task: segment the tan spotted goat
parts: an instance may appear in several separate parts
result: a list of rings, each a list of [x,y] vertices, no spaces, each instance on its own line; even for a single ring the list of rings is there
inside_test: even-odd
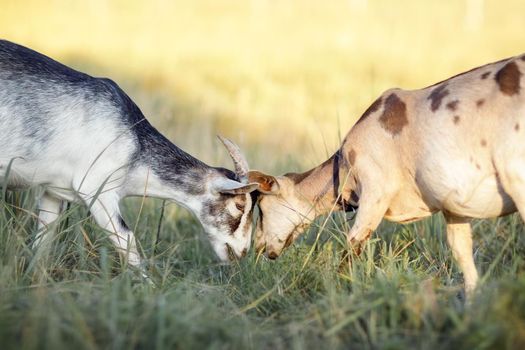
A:
[[[485,65],[423,89],[410,91],[398,89],[388,90],[374,102],[351,129],[345,138],[340,149],[329,159],[320,165],[302,174],[291,173],[276,177],[253,171],[249,175],[250,180],[260,183],[262,193],[259,204],[261,214],[256,233],[256,248],[266,249],[268,257],[275,258],[318,216],[333,210],[343,210],[348,206],[359,207],[354,224],[347,236],[348,244],[357,248],[370,237],[383,218],[397,223],[408,223],[427,217],[436,212],[443,212],[447,225],[447,239],[455,258],[464,274],[466,293],[472,292],[479,278],[473,260],[470,220],[474,218],[486,218],[502,216],[518,210],[525,219],[525,93],[522,89],[522,74],[525,70],[525,55]]]

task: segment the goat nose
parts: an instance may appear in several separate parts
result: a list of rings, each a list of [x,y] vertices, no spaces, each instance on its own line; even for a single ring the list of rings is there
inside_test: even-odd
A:
[[[272,251],[268,253],[268,258],[272,260],[275,260],[278,256],[278,254],[276,252]]]

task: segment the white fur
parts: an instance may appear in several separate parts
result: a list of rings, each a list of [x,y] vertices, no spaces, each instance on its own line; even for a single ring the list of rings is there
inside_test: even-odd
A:
[[[10,189],[43,186],[45,191],[39,201],[39,229],[34,244],[35,248],[49,239],[48,232],[60,213],[64,201],[76,201],[86,205],[99,226],[105,229],[118,251],[126,257],[130,265],[138,266],[141,261],[134,235],[126,226],[120,214],[119,203],[122,198],[130,196],[157,197],[177,202],[195,214],[210,237],[214,249],[222,260],[227,260],[227,244],[238,258],[245,254],[250,245],[252,205],[249,193],[259,186],[233,180],[242,177],[248,166],[241,154],[233,156],[235,167],[244,173],[236,175],[224,169],[211,167],[197,160],[174,145],[149,124],[139,109],[115,83],[107,79],[94,78],[73,70],[36,52],[0,39],[0,129],[4,133],[0,138],[0,184],[6,184]],[[223,223],[224,219],[239,218],[243,223],[235,232]],[[242,199],[245,204],[243,213],[229,204]],[[235,152],[239,149],[228,140],[228,151]],[[221,212],[215,208],[225,207]]]

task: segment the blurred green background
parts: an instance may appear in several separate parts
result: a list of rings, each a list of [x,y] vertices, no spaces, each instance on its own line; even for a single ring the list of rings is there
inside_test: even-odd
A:
[[[153,123],[179,145],[205,161],[230,165],[214,137],[218,132],[236,140],[246,151],[253,167],[268,171],[296,170],[315,165],[336,149],[340,140],[370,103],[387,88],[398,87],[414,90],[476,66],[524,52],[523,24],[525,20],[525,2],[517,0],[446,0],[415,1],[348,0],[344,1],[291,0],[287,1],[252,0],[237,1],[207,0],[180,1],[152,0],[148,1],[0,0],[0,35],[4,38],[26,45],[95,76],[108,76],[117,81],[140,106]]]

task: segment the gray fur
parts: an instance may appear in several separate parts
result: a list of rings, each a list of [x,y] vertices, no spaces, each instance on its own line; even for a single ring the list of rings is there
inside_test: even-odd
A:
[[[118,202],[123,196],[146,195],[174,200],[193,211],[205,227],[219,256],[224,259],[225,244],[239,255],[250,245],[244,234],[251,226],[236,233],[242,219],[251,224],[252,202],[248,193],[253,187],[239,181],[238,175],[227,169],[211,167],[183,151],[161,134],[147,121],[139,108],[114,81],[106,78],[98,78],[79,72],[30,49],[4,40],[0,40],[0,157],[0,181],[5,174],[2,170],[14,158],[16,167],[9,177],[9,185],[47,185],[46,194],[64,200],[82,200],[92,209],[94,195],[101,194],[98,216],[93,214],[100,225],[110,230],[122,231],[133,241],[132,233],[122,220],[118,210]],[[245,199],[243,210],[232,209],[232,202],[240,198]],[[221,186],[225,186],[225,194],[221,193]],[[63,189],[74,192],[71,196]],[[213,212],[216,217],[206,217]]]

